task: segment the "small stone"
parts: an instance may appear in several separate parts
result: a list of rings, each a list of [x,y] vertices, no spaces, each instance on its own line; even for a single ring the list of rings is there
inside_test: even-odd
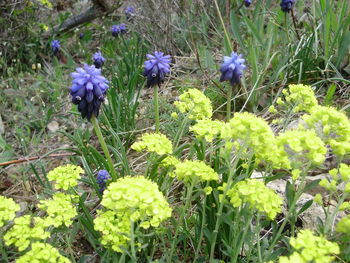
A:
[[[52,132],[54,133],[55,132],[59,129],[59,125],[57,121],[52,121],[47,125],[47,129]]]

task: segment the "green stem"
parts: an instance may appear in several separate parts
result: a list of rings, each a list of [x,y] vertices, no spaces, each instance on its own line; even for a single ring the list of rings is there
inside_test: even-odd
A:
[[[107,145],[104,139],[97,119],[93,114],[91,120],[91,121],[93,125],[94,129],[100,143],[102,149],[104,153],[107,160],[111,176],[114,182],[115,181],[117,180],[117,176],[111,157],[110,153],[109,153]]]
[[[191,198],[193,191],[194,186],[196,182],[196,180],[192,180],[190,186],[187,191],[185,205],[182,210],[181,213],[178,224],[177,223],[176,228],[174,236],[171,238],[173,239],[170,252],[170,256],[168,258],[168,263],[173,262],[172,259],[173,254],[175,247],[177,243],[177,239],[178,233],[180,228],[178,227],[181,225],[189,206],[191,202]]]
[[[8,259],[7,255],[3,241],[3,239],[0,239],[0,250],[2,257],[2,258],[4,261],[5,262],[9,262]],[[3,233],[4,234],[0,229],[0,236],[3,237]]]
[[[159,133],[160,126],[159,119],[159,107],[158,96],[158,92],[159,88],[157,84],[155,87],[154,85],[154,102],[155,118],[155,125],[156,133]]]
[[[231,117],[231,106],[232,92],[232,88],[230,85],[227,95],[227,112],[226,121],[229,121]]]
[[[130,237],[131,249],[131,253],[133,262],[137,262],[136,254],[135,245],[135,240],[134,227],[134,223],[131,219],[131,230]]]
[[[183,133],[188,121],[188,116],[185,116],[184,119],[183,119],[179,129],[178,130],[178,131],[175,136],[174,143],[174,149],[176,149],[177,148],[183,134]]]
[[[262,258],[261,252],[260,237],[260,213],[258,213],[257,219],[257,223],[256,227],[257,231],[257,243],[258,253],[259,263],[263,263]]]

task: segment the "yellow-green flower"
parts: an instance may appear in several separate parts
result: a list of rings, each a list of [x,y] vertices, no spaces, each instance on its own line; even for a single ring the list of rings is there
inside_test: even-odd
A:
[[[52,199],[48,200],[42,200],[38,206],[39,208],[47,212],[46,224],[56,227],[63,225],[69,227],[72,223],[72,219],[77,216],[76,208],[72,204],[72,196],[59,192],[54,194]]]
[[[112,182],[105,191],[103,197],[101,204],[106,208],[116,212],[122,212],[130,214],[131,219],[135,222],[141,220],[142,222],[141,227],[148,228],[149,226],[158,227],[160,223],[170,217],[172,210],[169,205],[164,196],[159,190],[157,184],[141,176],[132,177],[128,176],[117,180],[116,182]]]
[[[49,244],[37,242],[36,242],[32,244],[32,249],[22,256],[16,260],[16,263],[27,263],[31,262],[40,263],[70,263],[71,261],[67,258],[61,255],[58,250]]]
[[[323,142],[317,135],[313,130],[289,130],[289,131],[279,134],[276,139],[276,143],[278,148],[278,155],[281,160],[286,164],[285,168],[290,169],[290,168],[297,169],[301,167],[302,165],[310,162],[313,164],[323,164],[327,150]]]
[[[215,137],[219,135],[222,128],[225,124],[223,122],[214,120],[206,119],[204,120],[198,120],[194,126],[190,127],[190,131],[194,132],[195,136],[199,138],[205,138],[206,141],[211,142],[212,142]]]
[[[235,207],[239,207],[245,204],[249,204],[253,208],[260,212],[265,213],[272,221],[278,213],[281,213],[282,199],[271,189],[265,186],[264,182],[254,179],[246,179],[235,184],[232,188],[227,191],[227,195],[230,199],[231,204]]]
[[[312,108],[310,115],[303,116],[303,119],[309,127],[314,129],[320,138],[327,144],[329,144],[335,154],[342,156],[346,154],[350,153],[350,122],[346,114],[332,107],[316,106]]]
[[[41,3],[42,4],[47,7],[51,9],[52,7],[52,3],[50,1],[46,0],[39,0]]]
[[[345,233],[343,234],[349,235],[350,233],[350,216],[346,216],[342,218],[341,219],[337,224],[336,227],[336,231],[340,233]]]
[[[179,163],[180,163],[180,160],[173,156],[167,156],[167,157],[163,159],[160,165],[163,167],[167,168],[169,167],[173,167]]]
[[[117,213],[111,210],[103,211],[99,210],[97,216],[94,220],[94,226],[95,230],[100,231],[102,235],[101,236],[101,244],[106,247],[109,247],[115,251],[119,252],[123,252],[122,247],[126,249],[129,243],[130,239],[131,225],[130,218],[122,213],[124,212]]]
[[[61,189],[66,190],[69,188],[76,186],[78,183],[78,179],[82,178],[81,177],[80,174],[84,173],[83,169],[81,167],[74,165],[69,164],[64,166],[60,166],[49,172],[47,176],[50,182],[51,181],[55,181],[55,188],[57,189]]]
[[[293,85],[293,84],[288,86],[288,89],[283,90],[283,94],[285,95],[285,101],[287,101],[283,104],[289,104],[293,107],[293,111],[296,112],[302,111],[309,112],[313,107],[318,105],[318,103],[314,93],[313,89],[309,86],[301,84]]]
[[[14,220],[14,225],[8,230],[4,236],[5,243],[7,246],[14,245],[21,251],[25,250],[30,244],[33,241],[43,240],[49,237],[50,233],[45,231],[47,226],[45,220],[39,217],[32,217],[29,215],[24,215],[26,216],[19,217]]]
[[[303,262],[331,263],[335,257],[332,255],[340,253],[339,247],[336,243],[328,241],[325,237],[321,236],[316,236],[309,230],[301,230],[297,237],[292,237],[290,240],[290,245],[294,248],[295,252],[293,253],[298,253]],[[281,262],[293,262],[291,261],[280,261]]]
[[[119,179],[115,182],[111,183],[105,191],[103,197],[101,204],[109,210],[105,211],[99,211],[97,216],[94,221],[95,229],[102,233],[101,241],[103,245],[109,247],[118,252],[122,252],[122,248],[127,246],[130,240],[131,222],[140,223],[140,227],[146,229],[150,227],[158,227],[160,224],[171,216],[172,210],[162,193],[159,190],[157,184],[141,176],[132,177],[128,176]]]
[[[171,142],[165,135],[156,133],[152,134],[148,133],[144,134],[143,134],[140,140],[132,145],[131,148],[139,152],[145,149],[149,152],[154,152],[160,155],[167,154],[171,154],[173,151],[173,147]]]
[[[232,151],[232,147],[238,152],[243,145],[245,151],[240,154],[250,153],[254,153],[257,159],[272,163],[276,168],[283,166],[281,162],[282,161],[277,154],[276,139],[271,129],[266,121],[259,117],[247,112],[242,113],[235,113],[234,117],[225,125],[221,128],[220,137],[226,141],[225,150],[228,154]]]
[[[178,108],[180,112],[185,113],[189,113],[189,118],[193,120],[201,120],[211,118],[213,109],[212,108],[211,102],[204,94],[204,93],[197,89],[189,89],[189,90],[185,92],[181,95],[179,96],[180,100],[174,103],[177,108]]]
[[[187,160],[183,161],[185,162],[180,162],[175,165],[175,169],[174,170],[170,175],[177,178],[177,179],[185,182],[189,182],[194,180],[199,181],[210,181],[215,180],[216,182],[219,178],[218,175],[212,168],[205,164],[205,162],[196,160],[195,161]]]
[[[5,223],[15,218],[16,213],[20,208],[20,206],[14,202],[12,198],[7,198],[3,196],[0,196],[0,227],[4,226]]]

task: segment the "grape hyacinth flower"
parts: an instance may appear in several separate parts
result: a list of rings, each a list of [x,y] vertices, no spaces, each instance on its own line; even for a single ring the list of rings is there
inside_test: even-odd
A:
[[[242,55],[238,55],[236,52],[232,52],[230,57],[226,56],[224,56],[224,61],[220,68],[220,70],[222,74],[220,78],[221,82],[226,80],[230,81],[231,85],[233,86],[236,84],[240,83],[240,79],[243,74],[243,70],[245,70],[246,66],[244,65],[245,59],[242,58]]]
[[[113,25],[111,28],[112,35],[115,37],[119,35],[119,34],[126,33],[127,29],[126,30],[126,25],[122,23],[122,24],[117,25]]]
[[[244,0],[244,5],[247,7],[249,7],[251,4],[252,3],[251,0]]]
[[[58,40],[52,40],[51,43],[51,48],[54,55],[55,55],[59,52],[60,48],[60,41]]]
[[[127,17],[128,19],[132,18],[130,17],[133,16],[135,12],[135,8],[131,6],[128,6],[124,11],[124,13]]]
[[[105,59],[102,55],[101,52],[96,52],[93,56],[93,64],[94,64],[96,68],[101,68],[105,61]]]
[[[79,39],[83,39],[85,35],[84,33],[80,33],[79,35]]]
[[[149,59],[144,63],[144,70],[143,75],[148,78],[147,79],[147,86],[148,88],[155,85],[159,85],[164,79],[165,75],[170,72],[170,67],[169,63],[171,62],[170,55],[166,55],[162,52],[155,51],[153,55],[152,54],[148,54],[145,56]]]
[[[77,71],[70,74],[73,78],[72,85],[70,88],[70,93],[72,97],[72,102],[77,105],[80,113],[83,118],[91,119],[93,115],[97,117],[99,113],[100,105],[104,100],[106,92],[109,87],[107,84],[108,82],[101,74],[101,69],[97,69],[94,65],[90,66],[85,64],[83,68],[79,67],[75,70]]]
[[[290,12],[294,4],[295,0],[282,0],[280,5],[283,12]]]
[[[109,173],[105,170],[100,170],[97,174],[97,184],[98,184],[100,189],[100,193],[102,194],[106,188],[107,181],[111,180],[112,179]]]

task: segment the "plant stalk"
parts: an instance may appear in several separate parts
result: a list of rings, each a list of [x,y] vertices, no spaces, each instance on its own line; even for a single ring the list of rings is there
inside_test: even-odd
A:
[[[159,117],[159,103],[158,98],[159,86],[157,85],[155,86],[154,87],[154,102],[155,118],[155,125],[156,133],[159,133],[160,128]]]
[[[109,153],[107,145],[104,139],[97,119],[94,115],[92,115],[91,122],[92,123],[96,134],[100,143],[102,149],[104,153],[107,160],[111,176],[114,182],[115,181],[117,180],[117,175],[115,170],[114,167],[110,153]]]

